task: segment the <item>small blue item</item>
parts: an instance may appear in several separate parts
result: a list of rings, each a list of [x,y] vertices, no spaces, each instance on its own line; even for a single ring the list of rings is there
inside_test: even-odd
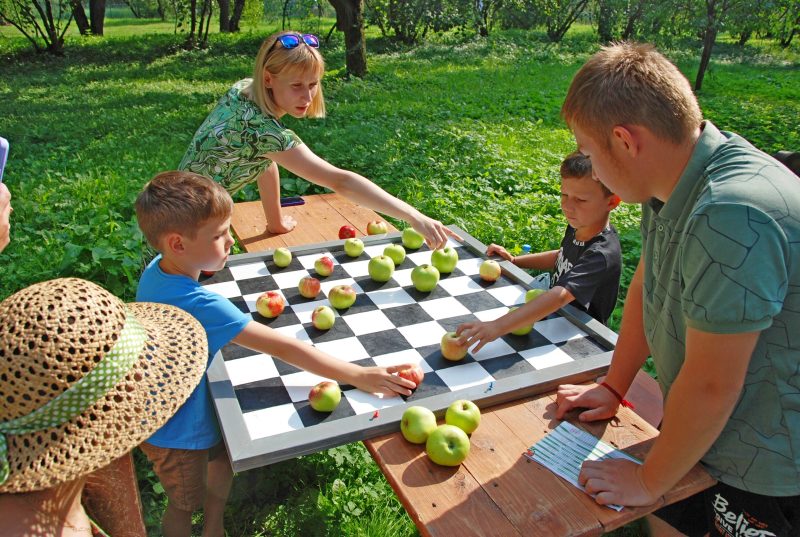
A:
[[[522,252],[525,254],[529,253],[531,250],[531,245],[527,244],[523,244],[522,248]]]

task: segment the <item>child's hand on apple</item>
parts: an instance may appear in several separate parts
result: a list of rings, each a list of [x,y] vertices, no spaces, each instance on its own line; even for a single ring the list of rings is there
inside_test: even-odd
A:
[[[473,322],[464,323],[458,327],[456,333],[460,340],[460,344],[470,347],[477,343],[477,345],[470,351],[475,354],[485,345],[503,335],[495,322],[481,322],[477,321]]]
[[[416,388],[416,384],[411,381],[394,374],[413,365],[411,364],[402,364],[388,367],[361,367],[351,382],[355,387],[369,393],[378,393],[386,395],[411,395],[411,390]]]
[[[514,257],[502,246],[493,243],[488,246],[486,253],[487,257],[491,257],[493,255],[498,255],[503,259],[507,261],[513,262]]]

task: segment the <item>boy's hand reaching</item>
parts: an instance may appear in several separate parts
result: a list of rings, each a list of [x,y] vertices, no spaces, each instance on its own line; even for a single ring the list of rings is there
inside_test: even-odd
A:
[[[620,403],[609,390],[599,385],[574,385],[568,384],[558,386],[557,399],[556,419],[562,419],[571,410],[577,408],[589,409],[579,414],[579,420],[583,422],[608,419],[612,418],[616,413]]]
[[[477,352],[486,344],[494,340],[503,335],[501,331],[494,322],[481,322],[477,321],[462,324],[457,329],[456,333],[460,340],[461,344],[470,347],[476,343],[478,344],[472,350],[473,353]]]
[[[361,367],[352,382],[354,386],[368,393],[378,393],[386,395],[411,395],[411,389],[416,388],[416,384],[411,381],[398,376],[394,373],[411,366],[411,364],[405,364],[386,367]]]
[[[493,243],[488,246],[486,253],[487,257],[490,257],[494,255],[498,255],[503,259],[507,261],[513,262],[514,257],[502,246]]]

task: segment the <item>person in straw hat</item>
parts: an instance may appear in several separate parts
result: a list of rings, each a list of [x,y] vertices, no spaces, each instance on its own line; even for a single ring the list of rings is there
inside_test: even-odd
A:
[[[0,302],[0,510],[3,536],[59,536],[104,535],[89,519],[80,503],[86,475],[120,457],[156,431],[183,403],[203,376],[207,346],[205,331],[192,316],[173,306],[150,303],[126,304],[94,283],[74,278],[53,280],[29,286]]]

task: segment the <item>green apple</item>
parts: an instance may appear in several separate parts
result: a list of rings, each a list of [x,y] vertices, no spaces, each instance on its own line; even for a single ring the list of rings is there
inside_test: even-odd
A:
[[[336,285],[329,291],[328,298],[332,306],[339,310],[347,309],[353,305],[356,299],[356,291],[349,285]]]
[[[417,249],[421,247],[425,239],[423,235],[415,229],[409,227],[404,229],[401,236],[403,245],[407,248],[412,249]]]
[[[315,410],[322,412],[332,412],[338,405],[341,399],[341,391],[337,383],[329,381],[323,381],[314,386],[309,393],[309,400],[311,407]]]
[[[521,336],[527,335],[532,331],[533,327],[533,322],[532,324],[521,327],[511,331],[511,334]],[[519,308],[516,307],[509,308],[509,314],[515,310]]]
[[[442,337],[440,346],[441,348],[441,352],[444,358],[451,361],[460,361],[467,355],[468,347],[459,343],[459,338],[456,334],[456,332],[447,332]]]
[[[438,427],[431,432],[426,441],[426,451],[430,459],[437,464],[447,466],[457,466],[465,460],[470,450],[470,443],[469,438],[463,430],[453,425],[444,424]]]
[[[479,274],[482,279],[488,282],[493,282],[497,280],[500,276],[502,271],[500,266],[498,262],[494,260],[486,260],[479,266]]]
[[[450,273],[454,270],[459,259],[456,250],[450,246],[446,246],[442,249],[436,249],[431,255],[431,264],[437,268],[442,273]]]
[[[274,251],[273,256],[273,260],[276,266],[283,268],[288,266],[291,262],[293,257],[291,252],[288,248],[280,247]]]
[[[364,244],[362,240],[358,238],[348,238],[344,243],[344,249],[346,254],[350,257],[359,257],[364,250]]]
[[[437,423],[435,415],[430,409],[420,406],[411,406],[403,413],[400,426],[402,434],[407,441],[416,444],[420,444],[425,443],[431,432],[437,428]]]
[[[439,281],[440,275],[437,268],[431,265],[424,264],[414,268],[411,273],[411,279],[414,286],[419,292],[430,292],[435,288]]]
[[[327,277],[333,272],[334,268],[334,263],[332,259],[328,256],[323,256],[315,260],[314,264],[315,270],[320,276]]]
[[[258,297],[256,301],[256,308],[259,314],[267,318],[274,318],[281,314],[284,310],[285,304],[283,296],[277,291],[267,291]]]
[[[388,232],[388,224],[383,221],[379,221],[375,220],[377,221],[372,221],[367,224],[367,231],[368,235],[372,235],[385,234]]]
[[[525,301],[526,303],[530,301],[547,292],[546,290],[537,288],[535,288],[527,291],[525,295]]]
[[[394,271],[394,263],[392,259],[384,254],[371,259],[368,264],[368,273],[373,280],[377,282],[387,282],[391,277]]]
[[[384,250],[383,254],[391,258],[396,266],[402,264],[406,256],[406,252],[403,246],[399,244],[389,244]]]
[[[473,433],[479,426],[481,419],[481,414],[479,408],[472,401],[466,400],[457,400],[450,405],[446,411],[445,418],[445,424],[453,425],[464,431],[468,435]]]
[[[320,330],[328,330],[335,324],[335,315],[333,310],[327,306],[317,306],[312,313],[311,319],[314,327]]]

